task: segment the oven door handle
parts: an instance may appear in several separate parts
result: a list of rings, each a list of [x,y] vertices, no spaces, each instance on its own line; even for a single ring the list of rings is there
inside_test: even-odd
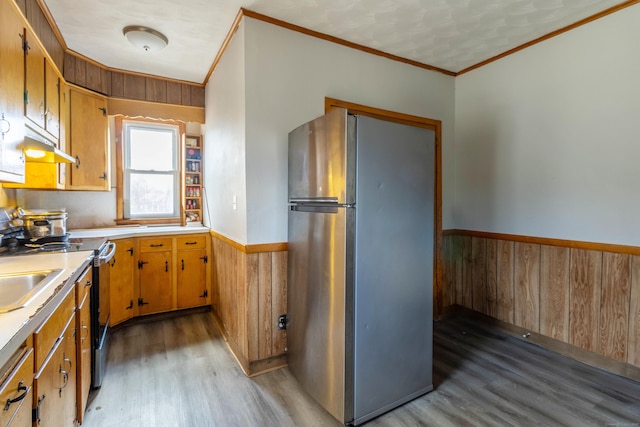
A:
[[[114,257],[116,250],[116,243],[114,242],[108,242],[107,247],[100,254],[97,258],[98,258],[98,265],[101,265],[107,263]]]

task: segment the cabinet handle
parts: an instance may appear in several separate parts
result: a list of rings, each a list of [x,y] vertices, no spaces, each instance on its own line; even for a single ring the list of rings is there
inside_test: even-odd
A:
[[[184,259],[182,259],[181,262],[181,269],[184,270]]]
[[[72,361],[63,354],[63,361],[69,364],[69,371],[71,371],[72,367]]]
[[[133,308],[133,300],[130,300],[130,302],[129,306],[128,306],[124,309],[129,310]]]
[[[86,332],[84,336],[81,337],[81,341],[83,344],[85,340],[89,335],[89,330],[88,326],[85,325],[83,321],[82,323],[81,328],[82,329]]]
[[[40,417],[40,408],[42,401],[46,398],[46,394],[44,394],[40,397],[38,397],[38,399],[36,407],[34,411],[34,417],[38,424],[39,425],[41,420]]]
[[[203,261],[205,264],[208,263],[208,257],[206,254],[205,256],[198,258],[202,260],[203,260]]]
[[[133,248],[128,249],[126,251],[130,253],[130,256],[133,256],[133,252],[134,252]]]
[[[11,124],[7,119],[6,121],[4,113],[2,113],[0,121],[0,132],[2,139],[4,139],[5,134],[9,133],[11,129]]]
[[[184,245],[194,245],[198,243],[194,241],[189,241],[184,243],[186,244]]]
[[[24,399],[28,393],[29,391],[29,387],[25,386],[23,382],[21,380],[18,384],[17,392],[25,391],[23,393],[14,399],[7,399],[7,401],[4,407],[4,411],[8,410],[11,404],[16,403]]]
[[[149,262],[139,260],[138,263],[138,269],[142,269],[144,264],[148,264]]]
[[[105,170],[102,175],[97,178],[105,180],[107,179],[107,175]]]
[[[150,244],[150,247],[154,248],[159,247],[163,247],[163,244],[161,243],[159,244]]]
[[[76,169],[79,169],[81,162],[79,156],[77,156],[79,155],[75,156],[76,162],[76,166],[75,164]]]
[[[62,369],[62,366],[60,366],[60,368],[59,373],[63,375],[63,384],[59,389],[60,397],[63,389],[67,386],[68,382],[68,372]]]
[[[168,261],[165,261],[165,272],[168,272]]]
[[[116,258],[114,255],[113,260],[111,264],[112,269],[115,265],[116,263]]]
[[[144,302],[143,298],[138,298],[138,306],[141,306],[149,304],[148,302]]]
[[[208,291],[209,290],[205,289],[202,295],[198,296],[201,298],[207,298],[208,296]]]
[[[84,285],[85,289],[87,287],[90,287],[92,285],[92,281],[89,279],[88,278]]]
[[[98,110],[101,110],[103,114],[103,116],[106,116],[107,115],[107,111],[105,107],[98,107]]]

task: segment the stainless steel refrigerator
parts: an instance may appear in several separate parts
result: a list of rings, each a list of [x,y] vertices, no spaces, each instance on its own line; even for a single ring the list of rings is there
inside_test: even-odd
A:
[[[336,109],[323,116],[299,127],[289,133],[288,295],[287,340],[289,369],[304,389],[338,420],[349,425],[358,425],[432,390],[432,323],[434,239],[435,136],[432,130],[361,116],[353,116],[343,109]]]

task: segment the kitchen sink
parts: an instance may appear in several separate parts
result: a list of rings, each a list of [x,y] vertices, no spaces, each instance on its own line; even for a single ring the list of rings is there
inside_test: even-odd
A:
[[[30,302],[52,281],[61,273],[62,269],[54,269],[50,270],[44,270],[25,272],[6,274],[0,274],[0,313],[4,313],[25,307]]]

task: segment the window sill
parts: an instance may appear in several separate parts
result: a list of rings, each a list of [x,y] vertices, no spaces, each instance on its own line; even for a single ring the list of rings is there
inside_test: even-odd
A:
[[[134,219],[116,219],[115,222],[118,225],[174,225],[178,224],[181,225],[185,225],[184,220],[178,216],[174,218],[156,218]]]

